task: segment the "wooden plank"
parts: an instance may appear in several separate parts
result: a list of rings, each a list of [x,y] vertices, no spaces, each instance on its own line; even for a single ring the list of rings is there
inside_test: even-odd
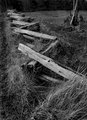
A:
[[[15,15],[11,15],[10,18],[16,19],[20,18],[20,19],[24,18],[18,15],[14,16]]]
[[[34,48],[34,45],[32,44],[26,43],[27,46],[31,48]]]
[[[20,21],[13,20],[12,24],[17,25],[26,26],[30,26],[39,25],[39,22],[32,22],[32,23]]]
[[[11,14],[15,12],[17,10],[13,9],[11,10],[7,10],[7,14]]]
[[[9,17],[12,19],[19,20],[23,20],[31,18],[29,17],[25,17],[18,15],[10,15]]]
[[[50,51],[48,50],[50,50],[56,46],[59,42],[57,39],[56,41],[51,43],[48,47],[48,48],[43,51],[42,54],[44,54],[48,52]]]
[[[7,9],[7,12],[12,12],[16,11],[16,9]]]
[[[56,79],[46,75],[42,75],[38,77],[40,78],[39,79],[45,80],[46,81],[50,81],[54,83],[61,83],[59,84],[65,83],[63,81]]]
[[[9,8],[7,11],[7,15],[8,13],[9,15],[17,11],[14,9],[10,10]]]
[[[15,35],[19,36],[19,33],[15,33],[13,30],[13,34],[17,34]]]
[[[19,14],[13,12],[13,13],[10,14],[13,16],[21,16],[21,14]]]
[[[28,65],[33,67],[33,66],[38,62],[34,60],[30,62],[29,61]]]
[[[14,29],[14,31],[22,34],[27,34],[27,35],[40,38],[53,40],[57,39],[57,37],[55,36],[53,36],[41,33],[28,30],[23,30],[25,29],[16,28],[18,29]]]
[[[57,39],[56,41],[51,43],[47,48],[46,50],[45,48],[45,50],[40,53],[42,54],[46,54],[48,51],[48,54],[50,50],[56,46],[59,42]],[[34,67],[37,62],[38,61],[34,61],[34,60],[30,62],[26,65]]]
[[[45,56],[41,54],[36,52],[30,48],[25,45],[24,45],[20,43],[18,49],[19,50],[26,55],[28,55],[28,57],[35,60],[36,61],[37,61],[47,68],[59,75],[67,79],[72,80],[78,78],[78,79],[82,79],[82,81],[84,77],[81,75],[75,73],[69,70],[62,67],[57,64],[51,59],[50,58]]]
[[[15,20],[19,20],[20,21],[23,17],[17,15],[15,16],[11,15],[10,18],[10,19]]]
[[[23,26],[19,27],[20,29],[24,29],[31,26],[26,25],[23,25]],[[37,23],[36,25],[33,25],[35,27],[36,26],[39,27],[39,23]],[[32,27],[32,26],[31,27]]]
[[[23,13],[17,13],[10,11],[12,12],[8,12],[8,15],[13,16],[25,16],[25,14]]]
[[[10,19],[14,20],[25,21],[26,22],[27,21],[31,22],[35,19],[28,16],[24,17],[16,15],[16,16],[11,15],[10,18]]]
[[[33,41],[35,41],[35,38],[30,36],[24,35],[23,36],[24,38],[29,39]]]
[[[25,25],[18,28],[23,29],[24,29],[28,26]]]
[[[32,18],[28,16],[24,17],[21,17],[20,21],[30,22],[34,21],[34,18]]]

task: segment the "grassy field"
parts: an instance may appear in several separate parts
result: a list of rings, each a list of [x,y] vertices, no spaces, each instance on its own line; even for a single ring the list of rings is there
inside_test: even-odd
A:
[[[42,22],[43,21],[49,22],[53,24],[54,25],[58,25],[63,24],[65,18],[70,15],[70,11],[38,11],[40,12],[35,12],[27,13],[25,14],[35,18],[40,21]],[[87,12],[85,11],[80,11],[80,14],[83,15],[86,20],[87,18]]]

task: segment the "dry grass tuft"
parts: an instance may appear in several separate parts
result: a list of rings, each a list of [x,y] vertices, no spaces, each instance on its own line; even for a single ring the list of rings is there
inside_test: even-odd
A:
[[[7,95],[3,95],[2,97],[3,103],[3,113],[5,114],[4,117],[6,119],[16,120],[17,119],[24,119],[24,120],[29,118],[31,114],[31,113],[40,102],[41,104],[41,102],[43,98],[43,87],[41,92],[40,90],[40,86],[36,85],[34,82],[32,75],[28,74],[27,75],[27,71],[22,71],[21,67],[17,65],[13,65],[8,69],[7,74],[6,82],[7,80],[6,88],[3,88],[7,90]]]
[[[47,97],[47,99],[38,107],[36,109],[31,118],[33,120],[80,120],[87,119],[87,81],[80,81],[76,80],[72,82],[73,83],[68,82],[63,86],[64,87],[60,89],[58,88],[52,90]]]

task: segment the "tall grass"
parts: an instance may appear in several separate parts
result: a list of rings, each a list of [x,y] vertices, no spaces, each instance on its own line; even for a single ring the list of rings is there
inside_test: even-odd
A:
[[[31,111],[35,108],[38,103],[39,105],[40,98],[38,97],[40,97],[34,86],[35,86],[34,82],[31,77],[26,75],[25,73],[25,76],[21,68],[22,67],[17,66],[19,65],[14,65],[13,67],[12,65],[10,69],[9,67],[8,74],[8,97],[11,97],[11,111],[10,111],[13,116],[19,117],[16,119],[27,119],[30,115]]]
[[[29,118],[31,113],[40,102],[44,99],[43,97],[45,93],[42,91],[44,91],[47,89],[43,90],[43,87],[37,84],[36,85],[35,79],[33,73],[32,74],[26,69],[22,69],[21,66],[22,63],[25,62],[26,58],[18,50],[18,45],[21,40],[21,37],[19,40],[18,36],[13,36],[11,31],[9,27],[11,27],[10,26],[9,22],[7,22],[5,27],[6,41],[2,40],[7,43],[8,46],[7,47],[9,52],[8,53],[3,59],[6,59],[5,64],[6,67],[5,72],[3,69],[3,77],[1,85],[3,86],[3,90],[1,96],[0,94],[2,101],[2,106],[1,110],[2,118],[6,120],[18,120],[22,119],[24,120]],[[4,47],[3,45],[2,47]]]
[[[25,76],[20,66],[16,65],[14,65],[10,67],[7,72],[7,79],[6,77],[7,84],[5,88],[3,88],[7,90],[6,93],[8,94],[3,95],[2,99],[3,101],[3,111],[5,115],[4,114],[5,119],[9,119],[14,120],[14,119],[16,120],[16,119],[20,120],[20,119],[22,120],[27,119],[29,118],[31,113],[40,102],[41,95],[38,93],[37,89],[38,85],[36,88],[34,82],[31,77],[32,76],[26,76],[26,73]]]
[[[2,99],[3,101],[3,111],[5,115],[4,117],[6,120],[8,119],[15,120],[13,119],[18,120],[22,119],[25,120],[29,119],[31,114],[34,110],[45,98],[49,91],[47,90],[50,88],[48,88],[43,85],[42,86],[38,83],[36,83],[40,81],[36,80],[36,82],[33,74],[34,73],[30,73],[26,70],[28,69],[22,70],[22,68],[18,65],[12,65],[8,68],[7,73],[7,75],[5,79],[6,79],[6,85],[4,89],[6,90],[6,94],[4,95]]]
[[[63,87],[64,88],[55,88],[51,91],[47,97],[47,99],[39,106],[38,106],[32,115],[31,119],[34,120],[80,120],[87,119],[87,81],[73,80],[75,81],[71,82],[70,81],[66,83]]]

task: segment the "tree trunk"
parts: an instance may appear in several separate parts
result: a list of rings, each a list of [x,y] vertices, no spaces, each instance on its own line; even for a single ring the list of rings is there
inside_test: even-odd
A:
[[[75,6],[74,6],[72,18],[70,22],[70,24],[71,26],[75,17],[77,20],[78,14],[77,8],[78,4],[78,0],[76,0]],[[73,1],[74,3],[74,0]]]
[[[76,0],[73,0],[73,11],[75,7]]]

